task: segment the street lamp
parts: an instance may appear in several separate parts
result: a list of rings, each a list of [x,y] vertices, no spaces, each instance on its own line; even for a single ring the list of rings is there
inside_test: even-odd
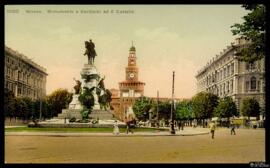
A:
[[[39,121],[41,121],[42,115],[42,99],[40,97],[39,101],[40,99],[40,108]]]
[[[171,124],[170,122],[171,128],[170,133],[173,134],[175,134],[174,125],[174,119],[173,115],[174,105],[174,83],[175,71],[173,71],[173,75],[172,90],[172,97],[171,112]]]
[[[159,107],[159,91],[157,91],[157,128],[159,128],[159,117],[158,119],[159,115],[158,117]]]

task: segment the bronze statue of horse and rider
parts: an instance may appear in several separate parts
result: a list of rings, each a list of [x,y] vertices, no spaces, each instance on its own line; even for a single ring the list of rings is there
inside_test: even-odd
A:
[[[92,64],[94,64],[94,60],[97,55],[95,49],[95,45],[90,38],[90,41],[85,41],[85,46],[86,50],[84,54],[85,55],[89,56],[88,57],[88,64],[94,65]]]

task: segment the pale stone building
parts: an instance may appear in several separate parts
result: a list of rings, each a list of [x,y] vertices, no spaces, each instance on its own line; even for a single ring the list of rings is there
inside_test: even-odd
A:
[[[197,92],[205,91],[213,93],[221,97],[228,96],[232,97],[236,104],[238,109],[240,110],[241,100],[246,97],[253,97],[259,102],[260,106],[264,109],[265,105],[265,68],[264,58],[251,64],[246,62],[242,62],[237,60],[235,54],[236,52],[233,46],[238,47],[243,47],[248,43],[243,39],[238,38],[236,41],[229,46],[213,58],[198,72],[196,76],[197,82]]]
[[[46,73],[46,69],[35,63],[24,55],[15,51],[10,48],[6,46],[5,47],[5,56],[4,79],[4,87],[10,90],[14,93],[15,97],[28,97],[34,100],[36,99],[43,98],[46,96],[46,78],[48,74]]]

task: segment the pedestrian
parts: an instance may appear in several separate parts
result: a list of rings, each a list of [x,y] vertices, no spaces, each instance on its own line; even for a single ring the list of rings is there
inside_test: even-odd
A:
[[[231,136],[232,134],[236,135],[235,129],[235,125],[232,121],[231,124]]]
[[[116,119],[114,123],[114,128],[113,133],[114,135],[118,135],[120,133],[119,130],[118,124]]]
[[[181,125],[181,121],[178,121],[178,129],[180,132]]]
[[[216,127],[214,122],[213,121],[209,124],[211,135],[212,135],[212,139],[214,139],[214,134]]]
[[[126,133],[127,135],[130,131],[133,135],[133,131],[130,129],[130,123],[131,125],[130,121],[127,121],[126,124]]]
[[[181,125],[181,130],[185,130],[184,129],[185,122],[182,122]],[[181,121],[180,120],[180,122],[181,122]]]

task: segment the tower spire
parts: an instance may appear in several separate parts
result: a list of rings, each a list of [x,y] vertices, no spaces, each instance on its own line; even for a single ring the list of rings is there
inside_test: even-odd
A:
[[[134,46],[133,45],[133,39],[132,41],[132,47],[131,45],[130,51],[131,51],[135,52],[136,50]]]

